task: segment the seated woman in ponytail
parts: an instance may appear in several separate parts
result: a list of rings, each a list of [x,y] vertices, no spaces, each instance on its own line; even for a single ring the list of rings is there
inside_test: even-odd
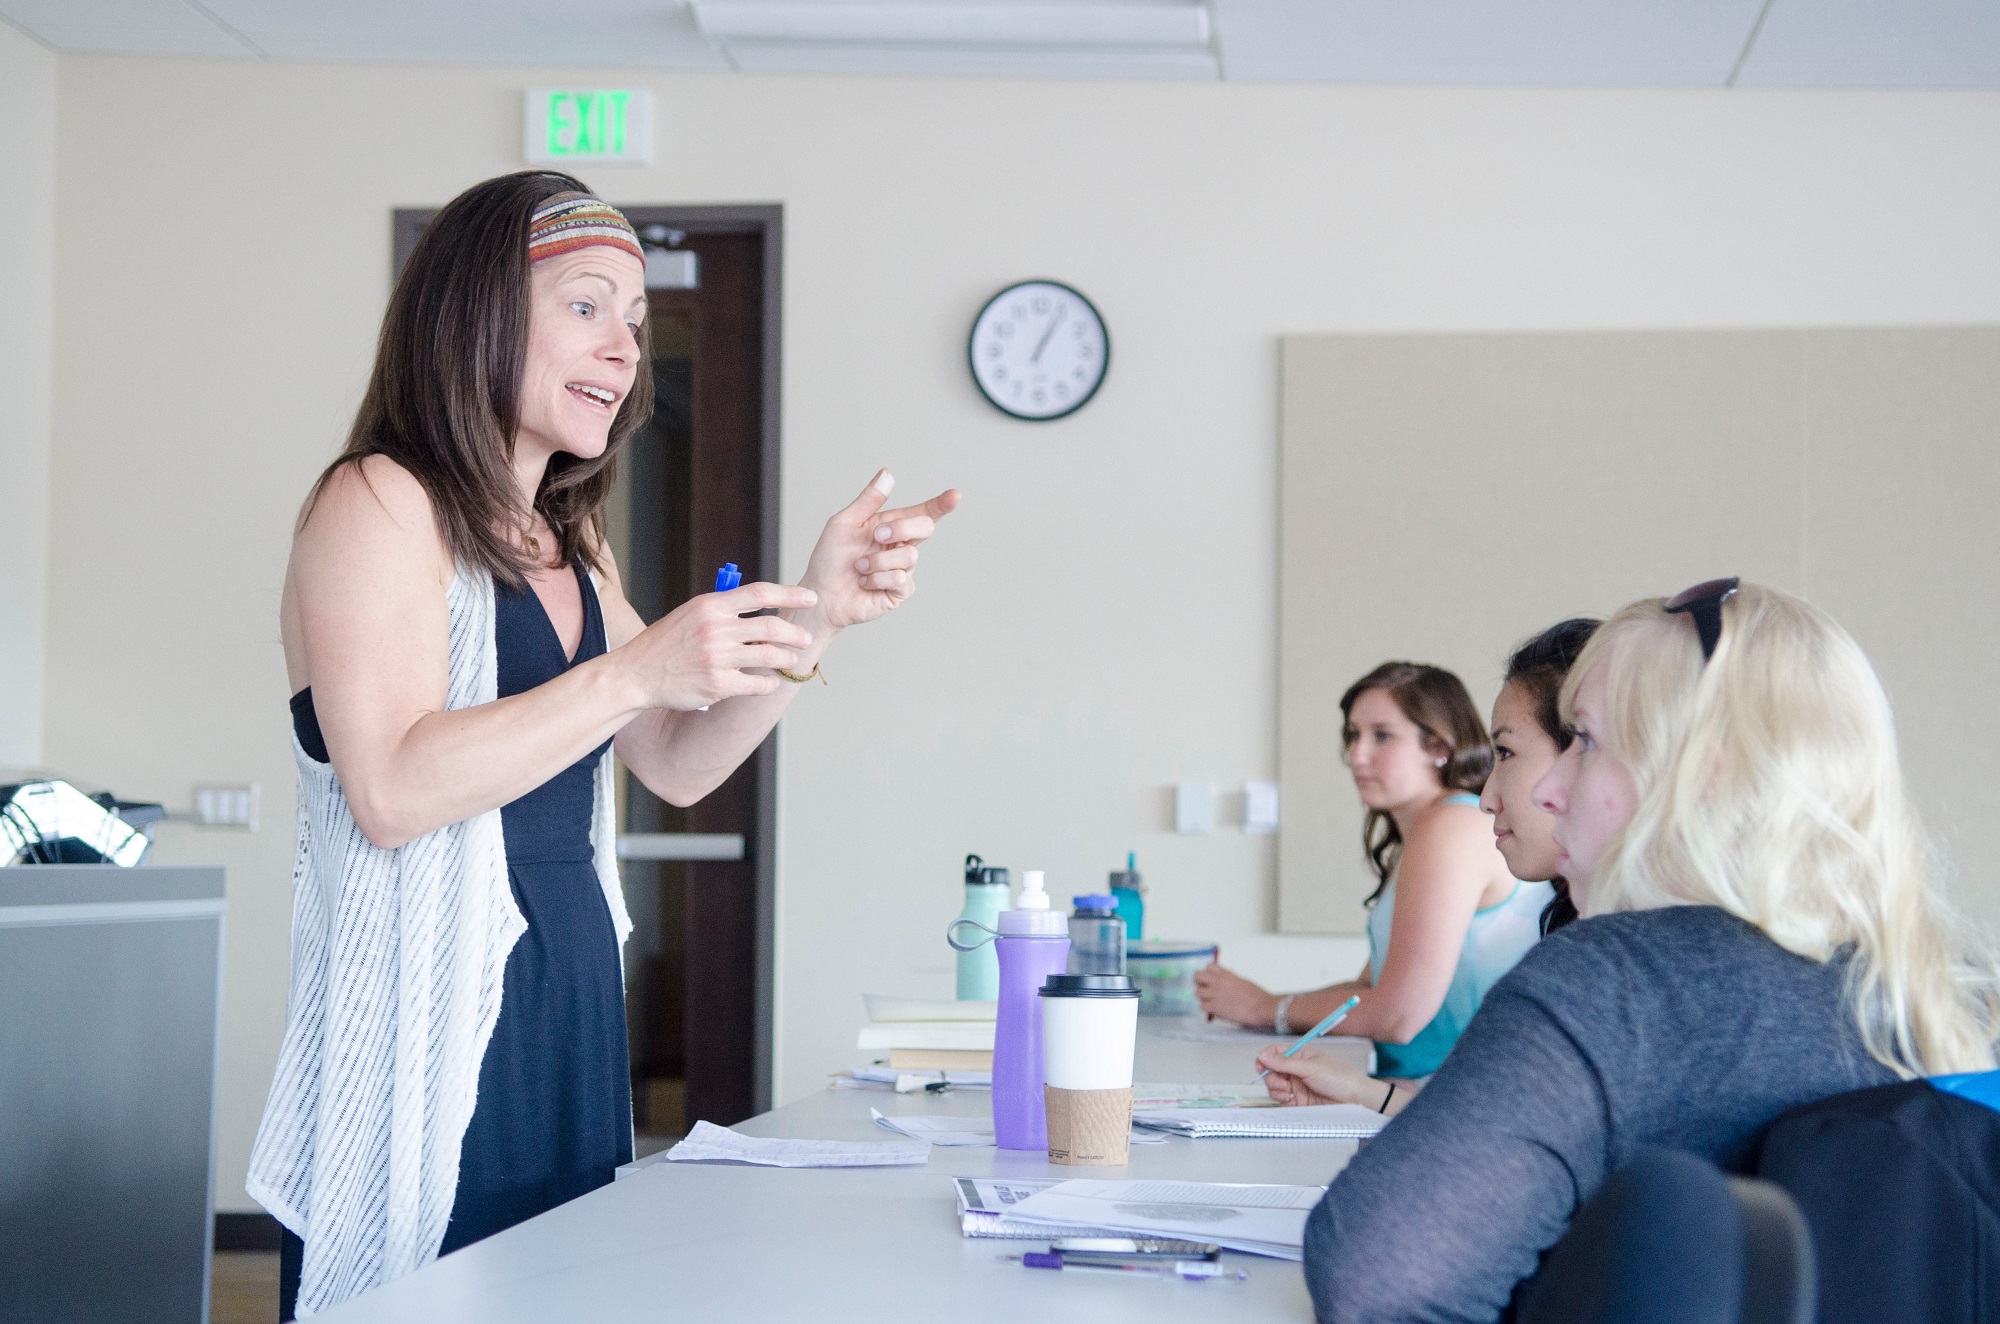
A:
[[[1887,696],[1857,644],[1822,611],[1779,591],[1727,579],[1625,607],[1595,633],[1564,684],[1560,710],[1575,737],[1533,793],[1554,820],[1560,867],[1582,918],[1542,942],[1494,988],[1448,1061],[1404,1112],[1348,1164],[1308,1219],[1305,1272],[1320,1321],[1395,1319],[1494,1321],[1585,1201],[1642,1146],[1665,1144],[1740,1172],[1763,1129],[1782,1112],[1830,1095],[1918,1076],[1992,1069],[2000,1023],[2000,972],[1947,911],[1904,786]]]
[[[1382,1075],[1407,1079],[1427,1076],[1445,1058],[1485,992],[1535,942],[1539,915],[1553,896],[1547,883],[1522,884],[1510,874],[1478,805],[1493,756],[1484,726],[1461,680],[1443,668],[1390,661],[1356,682],[1342,697],[1346,759],[1365,808],[1364,847],[1379,883],[1367,902],[1370,961],[1356,980],[1309,992],[1277,996],[1216,964],[1196,974],[1203,1009],[1215,1016],[1283,1034],[1302,1034],[1354,995],[1361,997],[1340,1032],[1373,1038]]]
[[[1493,707],[1491,737],[1495,765],[1481,793],[1480,806],[1491,818],[1493,836],[1511,874],[1527,882],[1546,880],[1554,893],[1540,914],[1540,933],[1545,936],[1577,918],[1566,881],[1558,874],[1552,816],[1533,802],[1531,791],[1571,740],[1558,712],[1559,694],[1567,674],[1599,622],[1577,617],[1556,624],[1518,647],[1509,658],[1503,683]],[[1273,1100],[1286,1105],[1353,1103],[1393,1115],[1407,1106],[1424,1082],[1383,1072],[1383,1078],[1368,1075],[1330,1051],[1310,1046],[1289,1059],[1280,1045],[1261,1052],[1257,1063],[1270,1072],[1265,1081]]]

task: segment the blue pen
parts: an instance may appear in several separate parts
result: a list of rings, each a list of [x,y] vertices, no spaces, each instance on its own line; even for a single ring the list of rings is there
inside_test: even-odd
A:
[[[715,572],[714,592],[725,592],[739,587],[743,576],[736,563],[727,562]],[[696,711],[709,712],[709,705],[703,705]]]
[[[1287,1058],[1294,1057],[1306,1046],[1338,1025],[1360,1001],[1359,995],[1353,995],[1335,1011],[1310,1030],[1282,1055]],[[1261,1082],[1269,1073],[1269,1068],[1259,1071],[1256,1081]]]

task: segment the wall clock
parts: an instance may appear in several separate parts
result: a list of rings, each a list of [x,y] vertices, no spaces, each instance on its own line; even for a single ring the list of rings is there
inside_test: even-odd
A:
[[[1040,280],[1017,283],[992,296],[974,321],[969,343],[970,366],[976,383],[989,402],[1010,416],[1031,421],[1051,421],[1077,411],[1094,396],[1105,378],[1109,356],[1108,334],[1099,312],[1081,293],[1059,282]]]

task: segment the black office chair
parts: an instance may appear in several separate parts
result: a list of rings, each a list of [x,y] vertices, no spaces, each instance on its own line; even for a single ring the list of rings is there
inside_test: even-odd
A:
[[[1814,1324],[1816,1282],[1812,1241],[1798,1208],[1783,1190],[1765,1181],[1728,1177],[1702,1158],[1666,1149],[1647,1149],[1612,1176],[1574,1218],[1570,1228],[1518,1295],[1517,1324]]]
[[[1776,1120],[1764,1135],[1754,1171],[1789,1192],[1807,1220],[1817,1251],[1820,1324],[1990,1324],[2000,1317],[2000,1110],[1950,1091],[1919,1080],[1843,1094],[1794,1110]]]

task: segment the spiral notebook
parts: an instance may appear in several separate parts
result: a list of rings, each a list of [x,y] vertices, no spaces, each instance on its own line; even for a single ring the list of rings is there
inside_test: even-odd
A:
[[[1389,1119],[1373,1110],[1356,1105],[1338,1104],[1314,1106],[1269,1108],[1242,1108],[1238,1107],[1134,1110],[1133,1125],[1193,1138],[1226,1137],[1316,1139],[1364,1139],[1374,1136]]]

